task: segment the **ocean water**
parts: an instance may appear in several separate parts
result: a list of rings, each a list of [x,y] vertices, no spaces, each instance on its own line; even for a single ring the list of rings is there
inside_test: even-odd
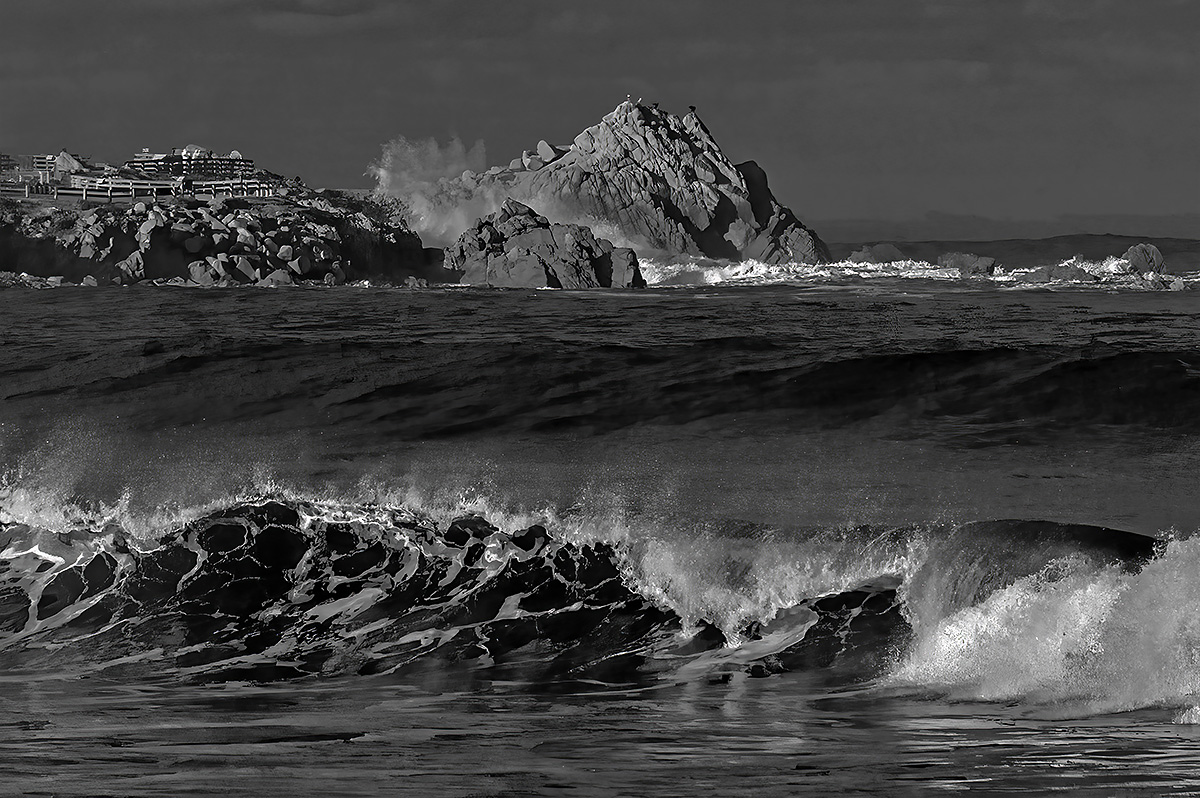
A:
[[[1200,328],[1194,291],[1147,291],[1100,262],[1101,283],[1028,286],[1018,279],[956,280],[918,264],[865,270],[663,270],[648,291],[416,290],[364,287],[220,290],[149,287],[0,289],[0,781],[14,795],[757,795],[922,794],[970,789],[986,793],[1183,794],[1200,792],[1200,491]]]

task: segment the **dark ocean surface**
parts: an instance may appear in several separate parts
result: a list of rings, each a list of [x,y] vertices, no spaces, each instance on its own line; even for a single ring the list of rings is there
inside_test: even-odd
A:
[[[213,290],[159,287],[0,289],[0,793],[36,795],[782,795],[1081,792],[1086,795],[1200,793],[1200,490],[1200,303],[1195,292],[878,276],[804,282],[581,292],[369,288]]]

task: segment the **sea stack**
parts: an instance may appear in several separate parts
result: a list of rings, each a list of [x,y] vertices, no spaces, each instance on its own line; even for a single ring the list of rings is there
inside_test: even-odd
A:
[[[556,146],[543,141],[504,168],[496,167],[481,175],[471,175],[471,190],[521,199],[555,221],[605,225],[642,253],[736,260],[753,259],[772,264],[791,262],[822,263],[831,260],[826,245],[771,193],[764,170],[751,160],[735,166],[725,155],[694,110],[680,117],[652,105],[623,101],[599,123],[582,131],[569,145]],[[448,193],[467,194],[460,185]]]
[[[527,206],[508,198],[497,212],[477,221],[446,253],[446,266],[463,272],[462,283],[498,287],[570,288],[645,287],[633,250],[613,246],[608,240],[595,238],[591,230],[584,226],[552,223]]]

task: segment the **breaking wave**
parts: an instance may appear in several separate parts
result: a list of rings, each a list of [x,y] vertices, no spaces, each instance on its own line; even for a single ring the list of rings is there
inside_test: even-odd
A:
[[[10,672],[131,674],[200,681],[273,680],[322,675],[385,673],[414,680],[431,669],[520,685],[644,686],[743,673],[758,677],[816,668],[878,689],[1109,712],[1148,706],[1176,707],[1185,723],[1200,698],[1200,539],[1157,540],[1109,529],[1031,521],[998,521],[897,528],[780,529],[716,519],[642,518],[613,513],[502,511],[486,499],[391,497],[381,502],[348,502],[275,492],[135,519],[122,504],[90,507],[41,501],[12,486],[0,492],[0,661]]]
[[[1074,258],[1034,268],[1007,269],[998,266],[992,274],[963,275],[957,267],[947,267],[920,260],[901,260],[883,263],[868,263],[846,260],[825,264],[788,263],[770,264],[754,260],[723,262],[699,259],[641,260],[641,269],[649,285],[658,287],[720,285],[822,284],[879,280],[930,280],[948,283],[969,280],[972,286],[991,283],[999,287],[1022,288],[1045,286],[1069,286],[1142,290],[1158,288],[1185,288],[1200,282],[1200,273],[1177,275],[1136,274],[1127,260],[1110,256],[1101,262]]]

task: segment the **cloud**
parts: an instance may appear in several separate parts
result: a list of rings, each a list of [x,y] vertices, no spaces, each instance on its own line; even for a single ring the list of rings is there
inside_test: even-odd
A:
[[[380,0],[264,0],[242,8],[250,11],[249,20],[253,26],[268,33],[308,37],[404,30],[419,20],[419,10],[413,4]]]

